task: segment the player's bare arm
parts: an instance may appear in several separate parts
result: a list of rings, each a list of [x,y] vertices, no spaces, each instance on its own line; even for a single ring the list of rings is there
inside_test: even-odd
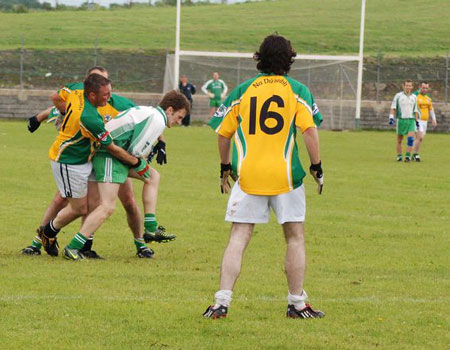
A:
[[[65,113],[66,105],[66,101],[64,101],[58,93],[59,92],[54,92],[53,94],[52,92],[51,98],[52,102],[57,109],[62,113],[64,114]]]

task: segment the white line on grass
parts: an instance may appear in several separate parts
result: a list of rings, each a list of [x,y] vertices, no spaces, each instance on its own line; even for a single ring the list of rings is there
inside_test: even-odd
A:
[[[445,297],[428,299],[420,298],[415,298],[393,297],[382,298],[375,296],[364,296],[366,297],[344,298],[338,298],[318,299],[322,302],[337,303],[414,303],[446,303],[450,302],[450,297]],[[13,302],[43,300],[77,300],[86,299],[86,295],[30,295],[9,295],[9,296],[0,296],[0,302]],[[106,297],[89,297],[90,301],[94,300],[99,301],[120,301],[124,302],[133,301],[151,301],[176,302],[180,299],[176,297],[140,296],[108,296]],[[261,302],[279,302],[287,300],[283,297],[257,296],[251,298],[243,296],[237,296],[232,299],[240,301]],[[199,302],[204,301],[209,298],[189,298],[184,300],[188,302]]]

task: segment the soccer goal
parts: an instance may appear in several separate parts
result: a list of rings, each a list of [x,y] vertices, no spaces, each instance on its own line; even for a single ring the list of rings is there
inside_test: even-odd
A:
[[[336,130],[353,128],[356,111],[358,67],[358,56],[353,56],[297,55],[289,74],[293,78],[305,84],[311,90],[324,117],[323,127]],[[179,74],[188,76],[190,82],[194,83],[198,88],[212,76],[212,72],[217,71],[228,86],[230,91],[239,84],[249,79],[257,74],[256,63],[253,59],[253,54],[246,53],[207,52],[191,51],[179,51]],[[175,77],[174,70],[175,54],[168,54],[166,58],[166,65],[164,81],[164,91],[172,90],[175,85]]]
[[[291,69],[290,76],[304,83],[309,87],[316,99],[319,107],[325,116],[323,126],[332,129],[340,129],[359,128],[361,104],[363,64],[364,30],[365,24],[365,6],[366,0],[361,0],[360,34],[359,39],[359,50],[358,55],[350,56],[304,55],[297,55],[296,60]],[[164,84],[164,91],[177,87],[180,74],[188,76],[191,81],[198,85],[210,79],[212,71],[217,71],[221,74],[221,78],[228,84],[230,89],[243,82],[256,74],[255,63],[252,59],[252,53],[235,53],[186,51],[180,50],[180,32],[181,0],[177,0],[175,55],[167,54]]]

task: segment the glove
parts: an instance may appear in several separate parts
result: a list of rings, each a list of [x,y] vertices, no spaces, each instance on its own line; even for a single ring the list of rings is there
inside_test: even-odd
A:
[[[209,92],[208,95],[210,99],[213,99],[215,96],[213,93]]]
[[[389,125],[394,125],[395,121],[394,122],[394,117],[393,116],[389,116]]]
[[[150,176],[150,169],[151,169],[149,165],[145,159],[139,158],[139,162],[136,166],[132,167],[137,173],[140,176],[144,178],[149,178]]]
[[[321,162],[317,163],[319,164],[311,164],[310,168],[310,172],[314,179],[318,185],[318,194],[320,194],[322,193],[323,185],[323,173],[321,165]]]
[[[228,178],[230,175],[234,182],[235,181],[237,180],[237,177],[232,170],[230,163],[226,164],[221,163],[220,177],[221,183],[220,182],[221,193],[228,193],[231,189],[231,185]]]
[[[32,133],[38,129],[40,125],[40,123],[37,119],[36,115],[28,119],[28,123],[27,126],[30,133]]]
[[[163,141],[158,141],[156,145],[153,148],[150,154],[149,153],[148,161],[150,161],[151,162],[156,153],[156,156],[157,154],[156,160],[158,164],[162,165],[167,163],[166,151],[165,150],[166,143]]]

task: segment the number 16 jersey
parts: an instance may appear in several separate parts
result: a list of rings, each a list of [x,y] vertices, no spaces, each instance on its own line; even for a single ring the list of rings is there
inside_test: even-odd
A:
[[[301,185],[305,174],[300,162],[296,140],[297,127],[302,132],[321,123],[322,117],[308,88],[299,82],[287,76],[260,74],[238,86],[228,97],[218,110],[209,123],[219,135],[230,138],[234,135],[237,152],[237,170],[241,189],[246,193],[258,195],[275,195],[291,191]]]

